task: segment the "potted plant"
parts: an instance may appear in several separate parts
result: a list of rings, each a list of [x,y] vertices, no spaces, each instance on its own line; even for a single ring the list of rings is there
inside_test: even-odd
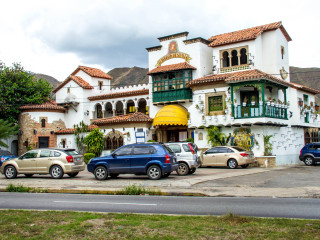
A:
[[[244,108],[245,107],[246,107],[248,99],[246,98],[248,97],[244,97],[244,100],[242,104]]]
[[[301,108],[303,106],[303,102],[302,98],[299,98],[299,99],[298,103]]]
[[[267,105],[270,106],[271,102],[272,102],[272,98],[270,97],[268,97]]]
[[[251,101],[252,106],[254,106],[255,105],[256,97],[254,96],[252,96]]]
[[[271,104],[271,106],[274,106],[276,101],[275,98],[273,98]]]

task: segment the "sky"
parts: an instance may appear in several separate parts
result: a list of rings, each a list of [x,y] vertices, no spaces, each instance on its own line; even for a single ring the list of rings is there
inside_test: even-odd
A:
[[[157,38],[168,35],[186,31],[190,32],[188,38],[201,37],[206,39],[215,35],[279,21],[282,21],[283,25],[293,40],[289,45],[289,52],[290,66],[303,67],[320,67],[320,33],[319,29],[320,19],[320,0],[270,0],[266,1],[236,0],[221,1],[211,0],[85,0],[9,0],[0,0],[0,61],[4,62],[6,66],[11,66],[13,62],[18,62],[28,71],[50,75],[60,81],[64,80],[80,65],[99,68],[106,72],[117,67],[148,67],[148,53],[145,48],[160,45]]]

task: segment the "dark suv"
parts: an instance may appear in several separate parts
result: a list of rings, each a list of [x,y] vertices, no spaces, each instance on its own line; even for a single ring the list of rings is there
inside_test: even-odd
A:
[[[320,162],[320,143],[318,142],[316,143],[311,143],[306,145],[301,149],[299,159],[305,163],[305,165],[310,166],[314,165],[315,163]]]
[[[178,166],[175,154],[167,147],[163,144],[159,143],[139,143],[122,146],[109,155],[104,157],[100,157],[91,159],[87,166],[88,171],[93,173],[97,180],[105,180],[109,176],[112,178],[116,178],[120,174],[127,174],[148,175],[149,178],[156,181],[162,177],[168,177],[171,173],[173,171],[177,170]]]

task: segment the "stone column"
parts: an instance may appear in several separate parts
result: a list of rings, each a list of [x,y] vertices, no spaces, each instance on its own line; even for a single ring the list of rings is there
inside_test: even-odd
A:
[[[113,117],[116,116],[116,109],[111,110],[113,111]]]

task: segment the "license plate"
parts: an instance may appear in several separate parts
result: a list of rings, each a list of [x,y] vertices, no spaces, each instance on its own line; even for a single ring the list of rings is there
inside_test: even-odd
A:
[[[75,158],[75,161],[81,161],[81,158]]]

